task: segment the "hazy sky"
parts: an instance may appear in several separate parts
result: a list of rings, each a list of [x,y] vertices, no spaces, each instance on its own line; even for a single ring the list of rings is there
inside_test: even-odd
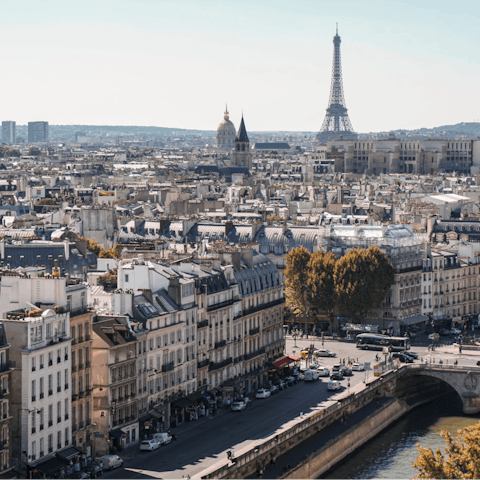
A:
[[[52,124],[148,125],[200,129],[217,129],[227,102],[233,123],[238,128],[243,108],[247,130],[292,130],[317,131],[322,124],[329,95],[335,23],[339,23],[345,96],[354,129],[359,132],[436,126],[480,119],[480,1],[408,0],[271,0],[93,0],[0,0],[0,120],[16,120],[18,124],[44,119]]]

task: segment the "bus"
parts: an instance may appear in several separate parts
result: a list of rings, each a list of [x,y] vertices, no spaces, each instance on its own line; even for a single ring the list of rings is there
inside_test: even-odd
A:
[[[386,335],[378,334],[363,333],[356,336],[356,347],[361,349],[368,350],[368,349],[375,350],[381,350],[385,347],[391,347],[392,351],[402,352],[400,351],[410,350],[410,339],[407,337],[394,337]]]

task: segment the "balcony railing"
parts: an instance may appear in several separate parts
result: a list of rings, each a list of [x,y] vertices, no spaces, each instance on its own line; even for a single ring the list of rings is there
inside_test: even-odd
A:
[[[270,302],[251,307],[243,311],[244,316],[266,309],[279,305],[283,304],[285,301],[284,297]]]
[[[258,327],[256,327],[249,330],[249,332],[250,335],[255,335],[259,333],[260,333],[260,328]]]
[[[197,325],[197,329],[201,328],[208,327],[209,322],[208,319],[207,320],[203,320],[198,322]]]
[[[225,346],[226,346],[226,340],[221,340],[223,341],[215,342],[215,349],[221,348]]]
[[[168,372],[173,370],[175,366],[175,365],[172,361],[171,363],[163,365],[162,366],[162,372]]]
[[[254,358],[265,353],[265,347],[263,347],[258,350],[244,355],[244,359],[247,360]]]
[[[233,305],[236,300],[232,298],[232,299],[222,302],[210,305],[207,306],[207,312],[212,311],[223,308],[228,306]]]
[[[201,361],[197,363],[197,368],[202,368],[208,366],[210,364],[210,360],[208,359]]]
[[[0,373],[7,371],[13,368],[15,368],[15,361],[8,361],[0,363]],[[33,372],[33,367],[32,370]]]
[[[217,370],[218,369],[223,368],[228,365],[232,363],[233,360],[232,357],[230,357],[220,362],[214,363],[213,362],[210,364],[209,371]]]

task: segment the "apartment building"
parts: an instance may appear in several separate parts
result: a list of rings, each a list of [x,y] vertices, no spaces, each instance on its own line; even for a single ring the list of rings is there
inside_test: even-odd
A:
[[[15,144],[16,140],[16,122],[14,121],[2,121],[2,143],[11,144]]]
[[[31,143],[47,142],[49,138],[49,126],[48,122],[42,121],[37,121],[35,122],[28,122],[28,142]]]
[[[115,449],[122,449],[129,445],[138,441],[139,437],[138,411],[136,398],[137,392],[137,340],[135,331],[127,316],[120,316],[98,315],[92,329],[93,337],[93,370],[95,374],[93,381],[93,415],[96,435],[95,444],[95,450],[101,455],[106,454]]]
[[[64,384],[70,386],[71,396],[72,430],[72,444],[78,446],[89,456],[94,453],[94,443],[92,419],[92,399],[91,395],[92,373],[92,339],[91,335],[93,311],[88,310],[86,285],[75,279],[68,279],[51,275],[39,276],[38,271],[32,270],[28,276],[22,276],[11,272],[2,276],[2,284],[3,288],[0,293],[0,311],[5,312],[23,306],[37,307],[42,310],[51,309],[61,313],[68,313],[70,317],[71,361],[71,378]]]
[[[476,251],[480,249],[477,244],[460,243],[455,245],[428,247],[428,253],[424,263],[424,267],[422,287],[423,299],[423,313],[429,316],[431,324],[438,330],[447,329],[453,327],[464,329],[467,323],[472,322],[477,323],[479,310],[477,302],[480,294],[478,278],[480,271],[480,265]]]
[[[11,372],[15,364],[10,359],[10,345],[7,338],[4,325],[0,323],[0,475],[4,475],[13,467],[12,460],[12,444],[11,439],[13,423],[13,418],[11,414]]]
[[[12,457],[17,469],[24,471],[32,469],[50,455],[72,445],[71,394],[70,386],[71,378],[71,341],[69,337],[70,325],[69,313],[58,314],[53,310],[31,310],[28,314],[24,309],[7,313],[7,318],[3,320],[5,331],[11,345],[10,356],[15,363],[16,369],[11,384],[11,413],[17,424],[12,426]]]

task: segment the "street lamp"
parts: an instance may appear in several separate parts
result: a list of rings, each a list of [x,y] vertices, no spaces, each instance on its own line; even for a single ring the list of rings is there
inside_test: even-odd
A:
[[[297,333],[298,331],[296,330],[293,335],[294,339],[295,342],[294,347],[297,348],[297,339],[298,333]]]

